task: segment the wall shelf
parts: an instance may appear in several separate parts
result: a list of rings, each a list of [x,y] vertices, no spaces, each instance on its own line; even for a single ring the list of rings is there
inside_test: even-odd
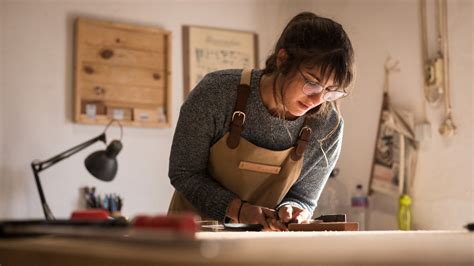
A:
[[[74,116],[75,122],[87,124],[107,124],[112,118],[119,120],[124,126],[151,127],[171,127],[171,33],[158,27],[141,26],[94,20],[79,17],[76,21],[75,44],[75,79],[74,83],[75,91],[74,95],[75,99]]]

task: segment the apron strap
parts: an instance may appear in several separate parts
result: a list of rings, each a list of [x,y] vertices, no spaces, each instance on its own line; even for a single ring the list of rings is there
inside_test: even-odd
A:
[[[251,69],[243,69],[241,76],[240,84],[238,85],[237,98],[236,104],[232,116],[232,120],[230,124],[230,133],[227,139],[227,145],[230,149],[234,149],[238,147],[240,141],[240,137],[246,117],[245,110],[247,104],[247,100],[250,93],[250,89]]]
[[[309,125],[310,121],[310,118],[306,117],[305,116],[304,124],[300,131],[297,142],[290,154],[291,159],[294,161],[298,161],[303,155],[306,147],[310,139],[312,133],[312,129]]]
[[[240,138],[244,125],[246,116],[245,111],[246,106],[248,97],[250,92],[251,69],[245,69],[242,71],[240,83],[238,87],[236,104],[235,106],[230,125],[230,132],[226,142],[228,147],[231,149],[235,149],[239,146]],[[303,156],[305,149],[310,139],[312,133],[312,129],[309,125],[311,120],[307,117],[305,117],[304,123],[301,129],[295,146],[290,155],[292,160],[297,161]]]
[[[240,85],[246,85],[250,87],[250,83],[251,77],[252,69],[244,69],[242,72],[240,81]]]

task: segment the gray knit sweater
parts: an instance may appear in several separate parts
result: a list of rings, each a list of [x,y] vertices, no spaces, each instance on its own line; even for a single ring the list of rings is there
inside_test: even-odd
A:
[[[227,207],[236,196],[233,192],[227,190],[210,176],[207,169],[210,147],[220,139],[228,130],[236,100],[241,70],[224,70],[208,74],[190,93],[181,108],[179,118],[173,140],[170,157],[169,176],[172,185],[186,197],[202,214],[220,221],[224,220]],[[312,138],[305,151],[303,166],[300,176],[279,205],[288,204],[313,212],[318,199],[330,173],[334,167],[341,149],[343,126],[342,120],[336,131],[320,145],[317,140],[325,137],[337,124],[337,112],[333,109],[327,117],[314,120],[311,126],[313,133]],[[295,145],[296,140],[304,121],[304,116],[292,121],[285,120],[272,116],[263,104],[259,90],[260,78],[262,74],[262,70],[254,70],[251,79],[251,91],[247,102],[245,126],[241,136],[257,146],[274,150],[283,150]],[[323,155],[322,148],[326,154],[328,165]]]

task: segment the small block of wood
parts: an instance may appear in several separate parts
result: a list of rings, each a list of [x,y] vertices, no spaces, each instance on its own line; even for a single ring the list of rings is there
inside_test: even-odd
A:
[[[292,223],[288,225],[288,230],[291,231],[358,231],[359,226],[357,222],[322,222],[318,223],[302,224]]]

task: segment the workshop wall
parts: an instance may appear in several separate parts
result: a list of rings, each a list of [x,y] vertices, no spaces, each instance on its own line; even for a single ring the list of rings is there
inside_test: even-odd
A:
[[[3,115],[5,111],[3,109],[5,105],[4,103],[5,99],[3,95],[4,90],[3,87],[3,59],[2,61],[4,51],[3,46],[3,17],[2,12],[4,4],[3,1],[0,1],[0,200],[2,200],[1,196],[2,194],[2,187],[4,187],[3,183],[5,179],[4,179],[2,174],[4,153],[3,150],[3,133],[4,129],[3,124]],[[0,217],[2,217],[5,215],[3,213],[4,209],[0,207]]]
[[[413,111],[417,122],[421,122],[423,110],[422,86],[421,37],[419,9],[419,1],[387,1],[363,0],[361,1],[300,1],[298,6],[333,18],[342,24],[351,38],[356,53],[357,75],[353,95],[343,101],[343,113],[345,120],[345,132],[343,149],[338,166],[341,170],[340,179],[346,186],[347,198],[344,202],[349,203],[349,194],[359,182],[367,189],[371,168],[379,114],[382,101],[382,92],[384,73],[383,66],[388,55],[399,62],[400,72],[392,74],[390,81],[390,93],[393,106]],[[472,88],[473,58],[473,6],[471,1],[448,1],[448,18],[451,94],[454,120],[458,128],[458,133],[452,138],[442,138],[437,130],[444,118],[443,107],[427,108],[427,116],[432,125],[432,138],[422,143],[418,159],[418,168],[411,192],[413,199],[414,227],[422,229],[461,229],[463,225],[474,220],[473,202],[474,176],[472,168],[473,142]],[[396,215],[398,206],[398,199],[378,194],[371,196],[371,210],[370,229],[397,229]]]
[[[4,24],[2,45],[5,51],[2,61],[4,81],[2,109],[4,121],[2,125],[4,162],[2,171],[1,204],[3,218],[42,218],[42,212],[38,194],[29,165],[33,159],[46,159],[103,132],[105,126],[91,126],[72,123],[73,63],[73,20],[79,16],[162,27],[172,32],[172,83],[173,127],[168,129],[150,129],[126,127],[124,131],[123,149],[119,156],[119,170],[114,182],[106,183],[94,179],[83,166],[83,161],[88,154],[105,146],[97,144],[41,173],[41,178],[48,202],[56,217],[68,217],[79,201],[79,187],[88,185],[97,187],[99,193],[117,193],[124,197],[124,214],[131,216],[140,213],[166,213],[173,190],[167,177],[170,146],[180,106],[183,102],[182,87],[182,69],[181,26],[186,24],[222,27],[254,31],[257,15],[254,1],[200,1],[198,5],[193,1],[78,1],[4,1],[0,16]],[[119,137],[119,130],[112,126],[107,133],[110,139]]]
[[[38,195],[29,164],[34,159],[45,159],[101,133],[104,127],[72,123],[73,20],[80,16],[163,27],[172,32],[173,127],[168,129],[125,128],[123,143],[125,147],[119,156],[119,171],[115,180],[109,184],[94,180],[82,166],[84,158],[93,151],[104,147],[97,144],[41,173],[43,186],[52,211],[59,217],[66,217],[78,206],[80,186],[95,185],[100,193],[118,193],[125,198],[124,213],[130,217],[140,213],[165,213],[173,190],[167,177],[169,152],[174,129],[183,99],[181,25],[201,25],[255,31],[259,34],[260,67],[287,21],[298,12],[306,10],[335,19],[343,25],[351,38],[356,53],[357,75],[353,95],[342,103],[345,122],[345,135],[343,148],[338,166],[341,170],[340,179],[348,192],[340,195],[347,208],[350,191],[360,182],[367,189],[382,97],[383,65],[388,54],[400,61],[401,72],[394,74],[390,84],[393,104],[413,111],[420,122],[422,111],[422,72],[418,1],[337,0],[302,1],[279,0],[250,1],[184,0],[180,1],[166,0],[82,1],[78,0],[60,1],[33,0],[15,1],[6,0],[0,3],[0,71],[0,218],[41,218],[42,212]],[[432,139],[422,144],[417,174],[413,189],[415,227],[422,229],[459,229],[461,225],[474,220],[472,150],[473,137],[472,52],[472,2],[467,0],[449,1],[449,31],[452,98],[454,119],[459,128],[458,135],[444,140],[436,131],[443,117],[442,109],[428,109],[428,117],[433,126]],[[370,229],[396,229],[397,199],[375,194],[372,199]],[[118,137],[119,131],[114,127],[107,133],[111,137]]]

